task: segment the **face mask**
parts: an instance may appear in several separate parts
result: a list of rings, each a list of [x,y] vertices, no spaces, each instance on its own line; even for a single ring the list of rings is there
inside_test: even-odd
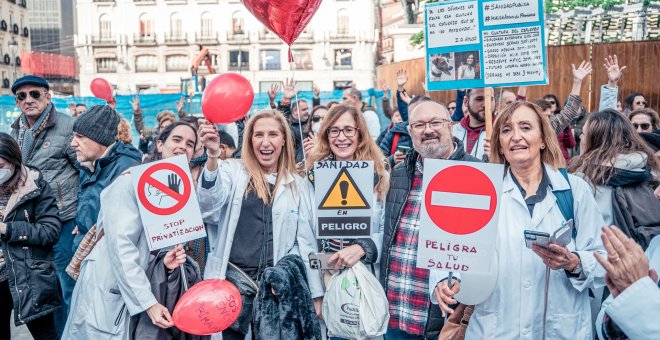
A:
[[[3,185],[6,181],[10,179],[12,175],[12,171],[11,170],[2,168],[1,170],[0,168],[0,185]]]
[[[312,126],[312,130],[314,133],[318,133],[320,128],[320,123],[313,123]]]

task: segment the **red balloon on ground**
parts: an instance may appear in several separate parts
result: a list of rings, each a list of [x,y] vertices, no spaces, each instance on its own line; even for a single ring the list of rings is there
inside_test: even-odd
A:
[[[172,319],[176,327],[184,332],[196,335],[208,335],[220,332],[226,329],[235,322],[239,315],[242,307],[242,302],[240,293],[236,287],[231,283],[225,280],[217,279],[212,279],[199,282],[183,294],[175,307],[172,315]]]
[[[207,120],[216,124],[228,124],[242,119],[249,111],[252,105],[254,98],[254,93],[251,85],[247,79],[240,74],[232,73],[225,73],[215,78],[207,85],[202,97],[202,111]]]
[[[310,21],[321,4],[321,0],[283,0],[279,1],[261,0],[243,0],[244,5],[259,21],[276,34],[285,42],[290,45],[295,41]]]
[[[95,97],[106,100],[107,101],[111,101],[113,97],[112,94],[112,89],[108,81],[103,78],[96,78],[91,81],[90,87],[91,91]]]

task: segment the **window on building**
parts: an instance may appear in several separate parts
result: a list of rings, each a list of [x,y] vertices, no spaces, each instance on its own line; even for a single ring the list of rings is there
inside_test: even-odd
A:
[[[313,70],[313,57],[312,50],[293,50],[292,52],[294,60],[295,69],[302,70]]]
[[[110,38],[112,35],[112,26],[110,18],[110,16],[106,14],[100,16],[99,21],[99,31],[101,38]]]
[[[234,70],[239,69],[239,62],[240,64],[242,69],[248,69],[249,67],[249,52],[247,51],[234,51],[230,51],[229,54],[229,68],[230,70]],[[240,63],[239,61],[240,58]]]
[[[176,12],[171,15],[170,20],[170,35],[173,37],[182,37],[183,35],[182,22],[181,15]]]
[[[349,17],[349,13],[347,9],[340,9],[337,13],[337,34],[340,35],[348,35],[349,33],[350,26]]]
[[[204,37],[212,37],[213,35],[213,20],[212,15],[208,12],[204,12],[201,16],[201,35]]]
[[[351,69],[352,67],[352,50],[350,49],[335,49],[335,59],[334,68],[337,69]]]
[[[140,26],[140,36],[143,37],[150,37],[154,36],[154,22],[150,14],[146,13],[145,13],[140,16],[139,20]]]
[[[232,34],[244,34],[244,21],[242,12],[238,11],[237,11],[232,14]]]
[[[166,71],[187,71],[189,66],[190,62],[189,58],[185,55],[171,55],[166,57]]]
[[[97,72],[100,73],[113,73],[117,71],[117,59],[115,58],[97,58],[96,60],[96,64]]]
[[[339,81],[335,81],[333,82],[334,88],[334,90],[344,90],[352,87],[352,81],[350,80],[341,80]]]
[[[158,60],[157,56],[153,55],[139,55],[141,56],[136,56],[135,61],[135,68],[136,72],[158,72]]]
[[[281,68],[280,50],[262,50],[260,57],[260,70],[280,70]]]

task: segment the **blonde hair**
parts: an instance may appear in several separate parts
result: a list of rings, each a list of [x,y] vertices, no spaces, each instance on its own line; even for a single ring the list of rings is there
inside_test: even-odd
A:
[[[132,144],[132,140],[130,123],[125,119],[121,119],[118,125],[118,134],[116,139],[126,144]]]
[[[546,147],[540,150],[541,162],[549,165],[555,170],[566,166],[565,160],[563,156],[557,139],[555,130],[553,129],[549,119],[543,115],[543,112],[539,106],[527,101],[518,101],[507,105],[501,113],[497,117],[494,124],[492,134],[490,138],[491,146],[489,158],[492,163],[497,163],[504,164],[508,167],[510,165],[501,152],[502,146],[499,139],[503,125],[508,122],[519,108],[526,107],[532,110],[535,114],[541,128],[541,134],[542,142]]]
[[[241,154],[241,158],[250,177],[249,183],[245,195],[249,192],[253,190],[257,195],[265,204],[269,204],[275,196],[276,191],[280,183],[285,176],[292,176],[296,175],[296,170],[294,158],[293,139],[287,120],[281,112],[276,110],[262,110],[248,120],[243,137],[243,146]],[[252,137],[256,122],[265,118],[271,118],[277,121],[279,126],[279,130],[284,136],[284,144],[278,160],[277,169],[277,178],[273,192],[270,192],[263,170],[254,152]]]
[[[358,142],[353,159],[357,161],[374,161],[374,169],[379,178],[375,188],[379,200],[384,200],[389,187],[389,173],[386,167],[386,160],[381,150],[376,144],[370,134],[365,120],[361,112],[354,107],[343,104],[338,104],[328,111],[321,124],[318,137],[313,148],[307,158],[306,168],[309,170],[313,169],[314,162],[319,161],[324,159],[332,153],[327,132],[330,127],[345,113],[349,113],[354,119],[357,126],[358,138]]]

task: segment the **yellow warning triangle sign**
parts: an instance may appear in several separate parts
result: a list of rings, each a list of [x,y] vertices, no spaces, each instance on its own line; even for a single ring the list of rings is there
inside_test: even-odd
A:
[[[366,200],[346,168],[342,168],[338,175],[320,204],[318,208],[322,210],[325,209],[369,209],[370,205]]]

